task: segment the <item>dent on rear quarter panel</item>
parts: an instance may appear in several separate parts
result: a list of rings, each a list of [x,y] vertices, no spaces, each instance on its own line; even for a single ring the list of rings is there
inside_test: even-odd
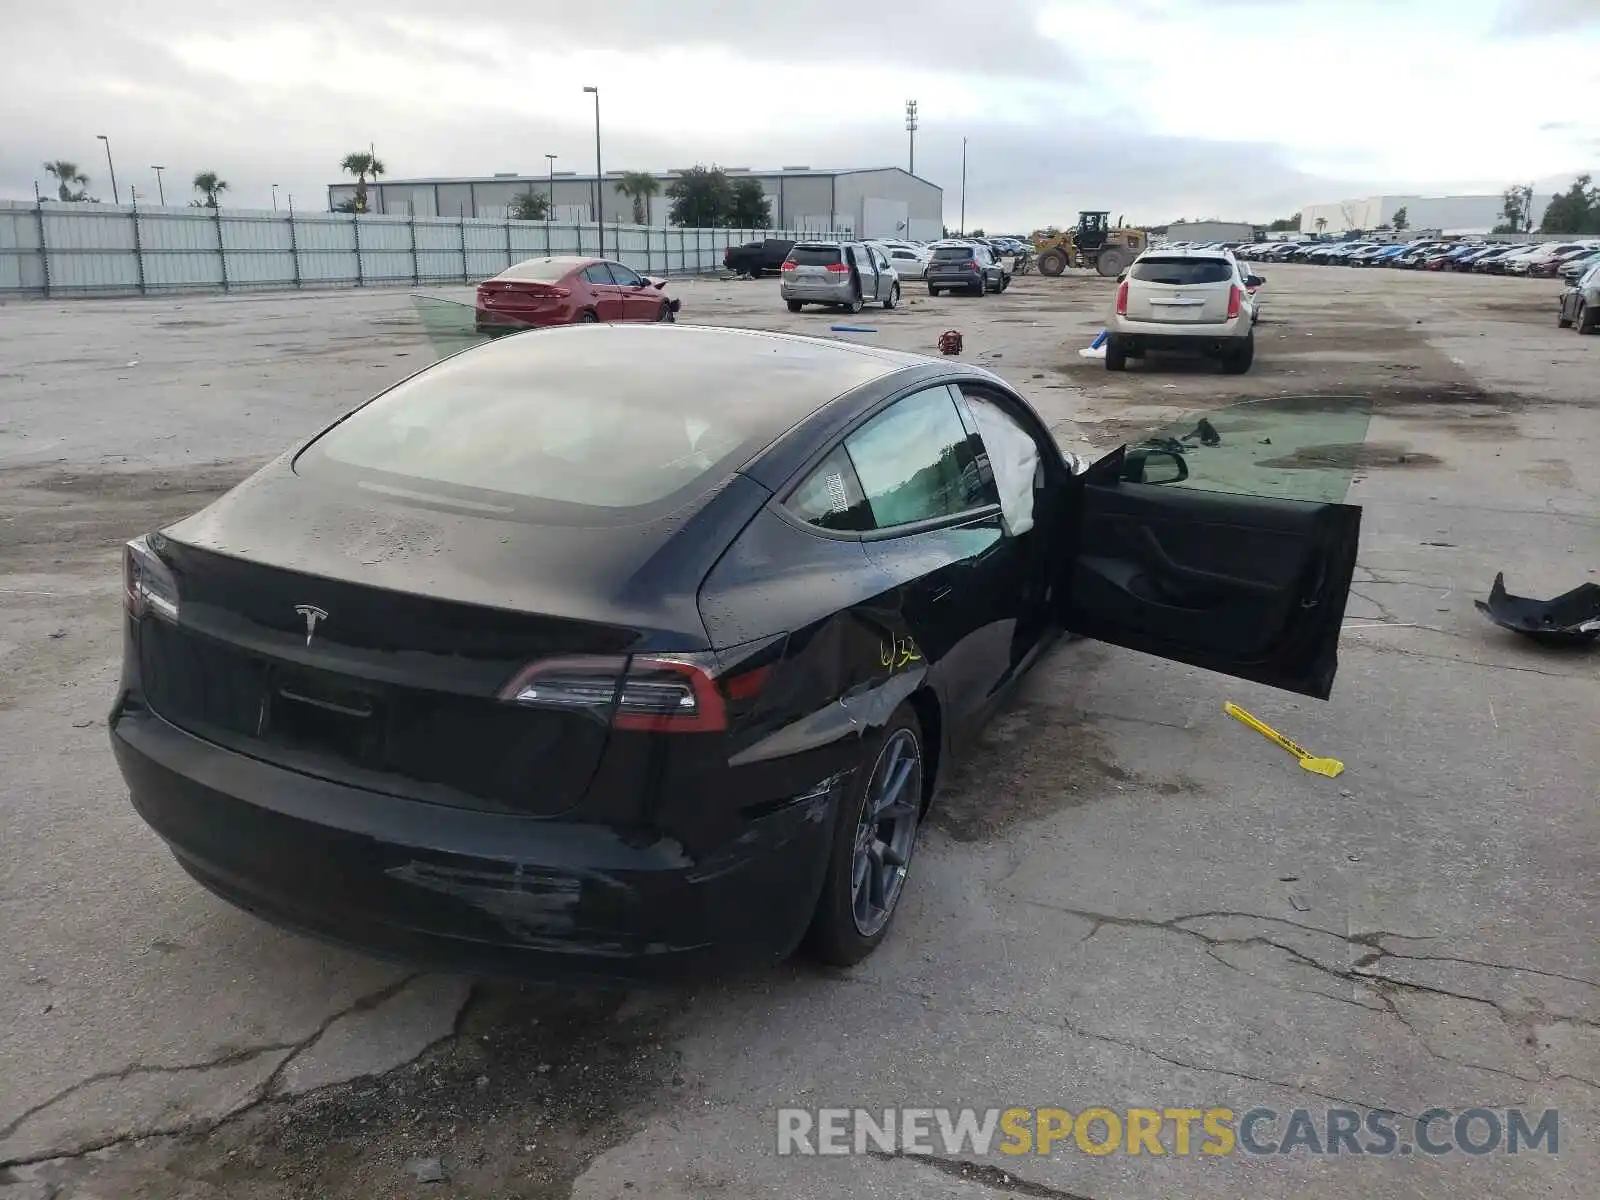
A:
[[[786,632],[784,652],[764,685],[757,708],[731,738],[731,766],[779,765],[795,777],[783,781],[782,790],[795,794],[832,773],[852,768],[861,737],[884,724],[897,707],[926,678],[926,662],[901,660],[892,650],[908,633],[898,608],[894,583],[866,554],[859,540],[820,537],[796,526],[768,507],[758,515],[713,570],[700,591],[700,609],[714,647],[725,648]]]

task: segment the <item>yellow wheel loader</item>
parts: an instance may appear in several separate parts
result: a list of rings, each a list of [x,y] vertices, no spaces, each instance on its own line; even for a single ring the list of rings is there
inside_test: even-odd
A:
[[[1093,268],[1102,276],[1113,277],[1119,275],[1149,244],[1143,230],[1110,225],[1108,212],[1080,211],[1078,225],[1055,238],[1040,242],[1037,251],[1037,268],[1042,275],[1059,276],[1069,267]]]

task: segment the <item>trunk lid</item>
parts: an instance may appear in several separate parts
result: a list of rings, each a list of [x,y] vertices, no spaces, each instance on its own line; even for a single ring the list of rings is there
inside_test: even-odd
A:
[[[1131,267],[1126,318],[1134,321],[1183,324],[1220,324],[1226,322],[1230,291],[1233,285],[1233,265],[1224,259],[1173,256],[1169,258],[1143,258]]]
[[[542,615],[509,612],[334,580],[236,559],[167,539],[161,552],[177,579],[182,602],[180,624],[147,618],[139,626],[139,661],[146,699],[157,715],[197,735],[265,761],[353,786],[452,806],[540,815],[563,813],[580,803],[604,752],[610,729],[588,714],[510,704],[497,695],[530,662],[554,657],[625,652],[638,635],[628,628]]]

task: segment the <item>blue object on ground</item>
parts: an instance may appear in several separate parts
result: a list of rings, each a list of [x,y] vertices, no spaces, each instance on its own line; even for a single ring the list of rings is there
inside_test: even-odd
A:
[[[878,330],[874,327],[844,324],[838,324],[830,326],[830,331],[839,332],[866,333],[876,333]]]
[[[1090,349],[1098,349],[1106,342],[1108,335],[1108,331],[1103,328],[1091,344]]]

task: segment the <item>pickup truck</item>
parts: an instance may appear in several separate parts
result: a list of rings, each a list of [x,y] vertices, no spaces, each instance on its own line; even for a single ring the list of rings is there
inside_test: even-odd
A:
[[[768,239],[728,247],[724,257],[724,267],[738,274],[758,278],[766,273],[778,271],[795,244],[794,240],[782,239]]]

